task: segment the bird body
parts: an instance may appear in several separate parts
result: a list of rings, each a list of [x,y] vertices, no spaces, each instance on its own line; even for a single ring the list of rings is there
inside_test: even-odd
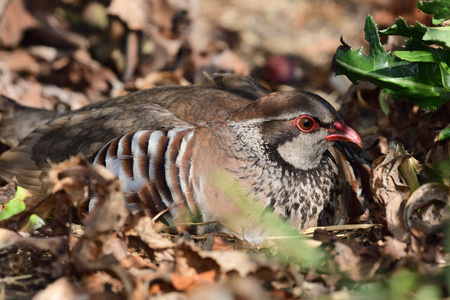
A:
[[[126,96],[95,104],[58,118],[35,130],[17,146],[0,156],[0,175],[4,178],[18,177],[19,183],[38,193],[42,193],[42,184],[38,183],[48,167],[46,158],[57,162],[79,153],[92,157],[94,163],[105,165],[123,182],[125,191],[129,194],[128,203],[132,212],[155,216],[163,214],[161,218],[170,223],[184,212],[192,216],[201,213],[204,221],[226,222],[229,216],[237,213],[239,207],[228,199],[214,178],[218,171],[226,171],[255,201],[259,201],[276,213],[285,217],[299,230],[310,226],[339,224],[347,220],[354,204],[364,202],[364,193],[360,182],[368,168],[355,169],[361,161],[351,163],[345,159],[356,155],[340,144],[333,148],[334,143],[344,141],[362,145],[360,137],[343,122],[332,106],[319,96],[304,92],[289,92],[269,93],[245,82],[242,86],[221,88],[215,87],[174,87],[158,88],[130,94]]]
[[[240,145],[231,141],[211,139],[211,133],[205,126],[194,129],[177,128],[165,131],[138,131],[115,139],[101,148],[94,158],[93,163],[105,165],[118,178],[123,182],[125,191],[129,193],[128,204],[129,209],[137,213],[145,212],[145,214],[154,217],[166,211],[162,216],[165,222],[171,224],[181,208],[194,217],[200,210],[204,221],[226,221],[231,214],[237,214],[235,205],[224,205],[224,196],[215,196],[222,192],[220,186],[213,180],[215,172],[225,171],[241,183],[244,190],[252,191],[252,195],[278,214],[287,218],[299,229],[312,226],[342,223],[345,219],[344,209],[338,207],[342,192],[341,187],[343,179],[340,175],[338,166],[329,154],[323,157],[319,167],[304,171],[287,169],[272,162],[262,149],[245,150],[246,144]],[[217,161],[218,154],[224,154],[225,158]],[[255,155],[259,157],[255,165]]]

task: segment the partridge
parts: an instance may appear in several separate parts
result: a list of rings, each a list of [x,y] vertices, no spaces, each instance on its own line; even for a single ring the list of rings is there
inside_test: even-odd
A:
[[[8,181],[15,175],[20,185],[36,195],[43,195],[48,191],[43,179],[49,168],[49,162],[57,163],[74,155],[82,154],[111,170],[123,183],[125,191],[129,194],[128,205],[133,213],[144,213],[153,217],[159,215],[161,220],[172,223],[182,209],[193,214],[200,212],[204,221],[223,221],[238,210],[235,203],[229,200],[213,178],[218,171],[224,171],[255,199],[277,214],[286,218],[299,230],[311,226],[339,224],[361,213],[367,193],[365,181],[368,177],[368,167],[343,141],[362,146],[361,139],[356,132],[345,124],[335,110],[326,100],[312,93],[296,91],[271,93],[247,78],[215,77],[216,86],[159,87],[92,104],[54,119],[38,127],[22,140],[18,145],[0,156],[0,176]]]

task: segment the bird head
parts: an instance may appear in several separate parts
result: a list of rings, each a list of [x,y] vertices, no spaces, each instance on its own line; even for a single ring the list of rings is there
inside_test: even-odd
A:
[[[232,114],[229,119],[241,125],[243,138],[253,142],[257,139],[268,154],[275,160],[282,164],[287,164],[297,169],[305,170],[317,167],[326,151],[336,141],[353,143],[362,148],[362,142],[360,137],[353,129],[346,125],[332,105],[318,95],[306,92],[292,91],[294,92],[282,92],[269,94],[253,102],[246,107]],[[247,135],[244,128],[248,129]]]

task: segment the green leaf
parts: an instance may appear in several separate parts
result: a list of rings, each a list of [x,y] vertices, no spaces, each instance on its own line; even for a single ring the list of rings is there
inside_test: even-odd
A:
[[[380,107],[383,113],[387,116],[389,115],[390,109],[389,105],[387,101],[387,95],[382,91],[381,91],[378,98]]]
[[[20,187],[17,187],[17,190],[14,198],[12,199],[7,203],[3,205],[3,208],[0,214],[0,221],[2,221],[25,210],[26,206],[25,207],[24,199],[29,196],[29,193],[24,189]]]
[[[442,299],[442,295],[441,291],[438,287],[437,285],[426,285],[421,287],[418,291],[414,293],[414,295],[413,299],[416,300],[424,299],[431,300],[437,300]]]
[[[36,214],[32,214],[29,219],[27,223],[21,230],[29,232],[32,232],[44,225],[45,225],[45,221],[37,215]]]
[[[391,288],[391,299],[405,299],[405,296],[412,292],[416,288],[419,283],[418,275],[408,270],[402,269],[393,274],[389,281],[389,284]]]
[[[448,126],[442,130],[439,135],[438,140],[442,140],[449,139],[450,137],[450,126]]]
[[[430,52],[426,51],[395,51],[395,55],[401,59],[411,62],[425,62],[436,63],[439,67],[441,75],[441,80],[443,85],[445,89],[450,89],[450,68],[445,62],[440,60],[436,55]]]
[[[450,0],[430,0],[426,1],[418,1],[417,4],[417,8],[428,14],[434,14],[433,20],[432,21],[434,25],[438,25],[445,21],[446,20],[450,19]]]
[[[381,35],[397,35],[411,38],[415,38],[419,40],[422,39],[422,38],[427,31],[428,30],[426,26],[418,22],[416,22],[416,26],[412,25],[407,25],[406,21],[401,17],[399,17],[396,21],[396,23],[390,27],[387,28],[379,31],[380,36]]]
[[[407,25],[405,20],[400,16],[396,21],[396,23],[390,27],[379,31],[379,35],[397,35],[406,37],[422,41],[428,44],[436,44],[450,49],[450,27],[428,27],[416,21],[416,25]]]
[[[423,39],[425,41],[432,42],[432,43],[444,46],[448,48],[450,48],[450,27],[438,27],[434,28],[432,27],[427,29],[429,30],[424,34]]]
[[[445,63],[437,62],[441,58],[431,50],[430,52],[436,55],[436,59],[429,54],[420,53],[416,54],[399,54],[410,61],[401,59],[395,55],[387,52],[381,44],[376,26],[371,15],[366,18],[365,31],[365,37],[371,47],[368,55],[364,56],[362,49],[354,50],[344,43],[337,50],[335,57],[336,75],[344,74],[354,83],[360,80],[364,80],[369,81],[384,89],[386,93],[391,94],[396,97],[404,97],[416,103],[426,109],[434,109],[450,100],[450,90],[444,86],[448,86],[447,69]],[[426,61],[417,61],[418,55],[422,55]],[[401,22],[396,26],[403,26]],[[402,30],[406,30],[406,28],[399,28]],[[413,34],[418,36],[417,32]]]

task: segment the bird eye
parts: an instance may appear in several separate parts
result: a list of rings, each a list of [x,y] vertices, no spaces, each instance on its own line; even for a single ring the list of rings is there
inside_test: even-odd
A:
[[[296,124],[297,128],[304,132],[308,132],[314,129],[315,127],[315,123],[314,119],[308,116],[301,116],[296,119]]]

